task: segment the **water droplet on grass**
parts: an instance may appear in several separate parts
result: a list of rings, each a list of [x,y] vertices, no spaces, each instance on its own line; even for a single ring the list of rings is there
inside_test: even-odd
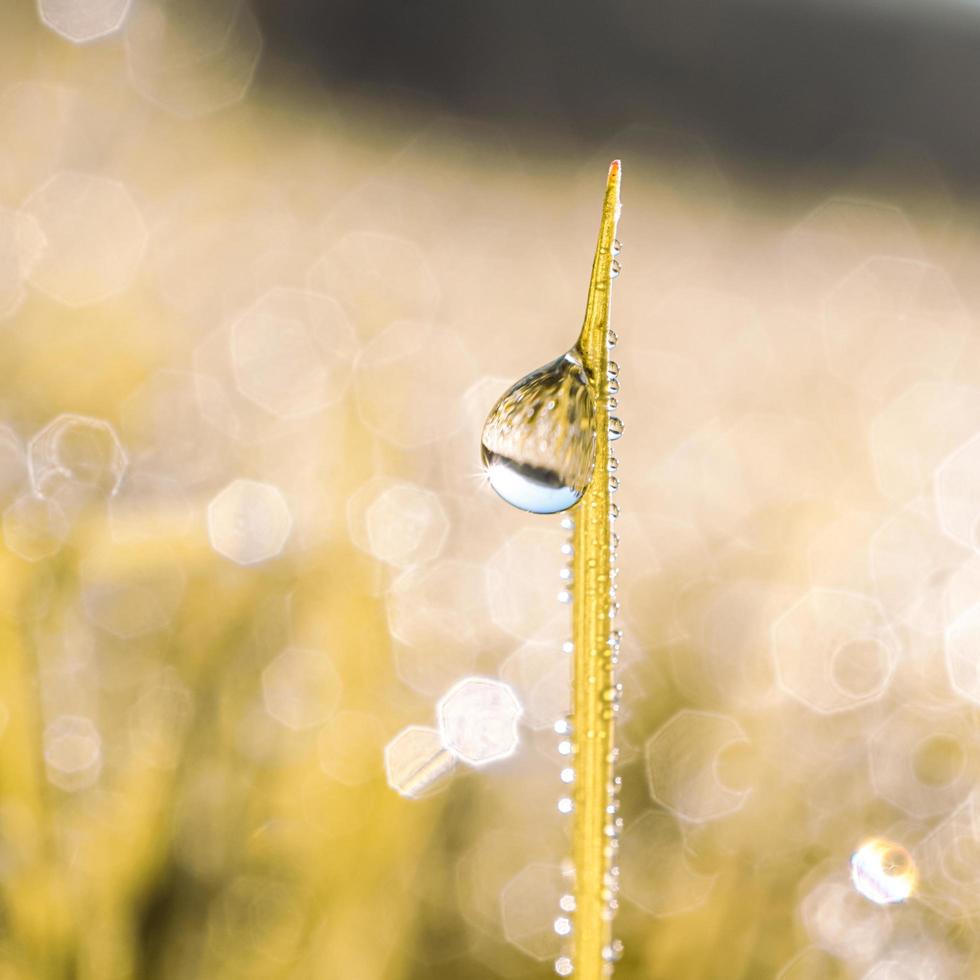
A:
[[[581,499],[591,479],[595,461],[595,405],[579,353],[574,349],[549,364],[532,372],[509,389],[497,402],[484,425],[481,454],[491,486],[506,501],[519,509],[534,513],[554,513],[567,510]]]

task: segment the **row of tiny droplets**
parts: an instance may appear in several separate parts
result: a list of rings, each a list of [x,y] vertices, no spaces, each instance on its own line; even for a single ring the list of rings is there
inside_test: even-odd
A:
[[[606,852],[609,864],[605,885],[606,916],[612,920],[618,908],[619,868],[616,862],[623,820],[618,814],[621,777],[615,775],[608,789],[607,821],[604,830],[607,839]],[[566,514],[559,525],[569,534],[560,549],[566,560],[559,573],[563,586],[558,595],[559,603],[568,604],[572,601],[572,567],[574,519]],[[571,891],[566,891],[559,900],[560,915],[554,921],[555,932],[567,940],[571,935],[575,898]],[[618,538],[614,530],[610,537],[610,619],[618,615],[620,607],[617,597],[616,579],[619,571],[617,564]],[[570,715],[554,723],[554,728],[559,737],[558,753],[566,759],[573,754],[572,719]],[[610,359],[607,378],[608,408],[611,414],[618,409],[617,394],[620,388],[618,363]],[[606,975],[612,975],[614,963],[622,957],[623,942],[615,938],[603,951]],[[570,976],[573,972],[573,961],[567,949],[554,961],[555,972],[560,976]],[[613,629],[609,638],[611,664],[614,670],[618,663],[622,636],[622,629]],[[619,487],[618,460],[610,451],[608,462],[609,490],[614,493]],[[623,686],[614,679],[607,693],[611,711],[618,714]],[[608,435],[610,443],[620,438],[624,428],[622,420],[610,414]],[[571,795],[561,795],[557,805],[560,813],[570,815],[574,809],[574,801]],[[575,765],[569,764],[561,768],[560,779],[566,787],[575,781]],[[621,270],[620,261],[614,257],[611,267],[611,278],[617,277]],[[610,507],[610,516],[614,528],[619,512],[619,506],[613,502]],[[618,339],[613,329],[608,329],[608,348],[614,348]],[[574,651],[572,640],[565,640],[562,651],[570,656]],[[618,757],[618,747],[611,750],[609,761],[614,765]],[[616,239],[613,244],[613,255],[617,256],[623,247]],[[564,869],[566,878],[575,873],[570,866]]]

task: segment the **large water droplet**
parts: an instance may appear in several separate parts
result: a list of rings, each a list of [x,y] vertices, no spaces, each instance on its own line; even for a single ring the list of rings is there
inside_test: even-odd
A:
[[[483,428],[481,453],[491,486],[506,501],[519,509],[535,513],[556,513],[570,508],[583,496],[592,477],[595,460],[595,405],[580,355],[573,349],[558,359],[532,372],[505,392],[491,411]]]

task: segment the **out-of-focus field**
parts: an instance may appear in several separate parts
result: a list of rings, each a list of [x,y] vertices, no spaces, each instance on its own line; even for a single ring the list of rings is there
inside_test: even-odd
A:
[[[620,597],[624,629],[620,977],[668,980],[943,980],[980,974],[980,801],[976,795],[980,690],[980,375],[976,216],[956,207],[925,161],[911,161],[905,182],[868,171],[830,193],[736,188],[697,136],[628,130],[589,159],[515,143],[489,126],[332,97],[267,64],[252,86],[263,43],[258,23],[238,0],[136,2],[120,32],[77,46],[42,25],[26,2],[0,14],[0,949],[1,980],[526,978],[550,975],[569,819],[558,813],[560,756],[553,725],[568,708],[567,609],[556,602],[563,535],[556,519],[523,516],[499,503],[479,477],[479,433],[487,410],[511,381],[567,349],[578,331],[607,160],[624,159],[623,268],[613,296],[622,389]],[[502,678],[524,707],[516,755],[477,771],[460,763],[422,800],[403,799],[387,785],[383,749],[406,725],[433,726],[439,696],[472,674]],[[876,906],[850,885],[848,858],[870,836],[902,843],[918,865],[919,885],[908,903]],[[98,32],[124,5],[48,3],[61,33]]]

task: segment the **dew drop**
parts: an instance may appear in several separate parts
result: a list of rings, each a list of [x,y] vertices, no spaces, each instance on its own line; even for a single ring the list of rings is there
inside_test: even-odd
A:
[[[607,408],[611,411],[618,409],[618,400],[615,396],[610,396],[607,401]]]
[[[580,355],[573,349],[561,357],[529,374],[505,392],[491,411],[483,428],[481,454],[491,487],[506,501],[519,509],[534,513],[555,513],[569,509],[584,495],[592,476],[595,460],[595,405]]]
[[[573,971],[573,964],[571,959],[566,956],[561,956],[555,962],[555,971],[557,975],[564,977],[572,975]]]
[[[619,489],[620,482],[617,476],[610,476],[609,481],[609,490],[614,492]]]
[[[617,362],[610,360],[607,366],[607,374],[609,379],[613,379],[617,378],[620,370]],[[618,383],[617,385],[617,391],[618,389]]]
[[[608,468],[610,471],[614,471],[618,470],[619,464],[618,458],[614,456],[610,455],[608,463]]]
[[[613,331],[610,327],[607,331],[607,347],[610,349],[614,348],[618,342],[618,337],[614,330]]]
[[[566,815],[572,813],[574,809],[574,801],[569,797],[563,797],[558,800],[557,808],[559,812]]]
[[[609,417],[608,428],[609,439],[612,441],[619,439],[622,435],[624,430],[624,423],[617,417]]]
[[[612,255],[617,256],[621,253],[622,249],[622,244],[618,239],[614,239],[612,245]]]
[[[617,278],[620,274],[622,270],[621,264],[617,259],[613,259],[610,268],[610,278],[613,279]]]
[[[609,377],[607,381],[607,390],[609,394],[614,394],[619,392],[620,388],[620,383],[615,377]]]

